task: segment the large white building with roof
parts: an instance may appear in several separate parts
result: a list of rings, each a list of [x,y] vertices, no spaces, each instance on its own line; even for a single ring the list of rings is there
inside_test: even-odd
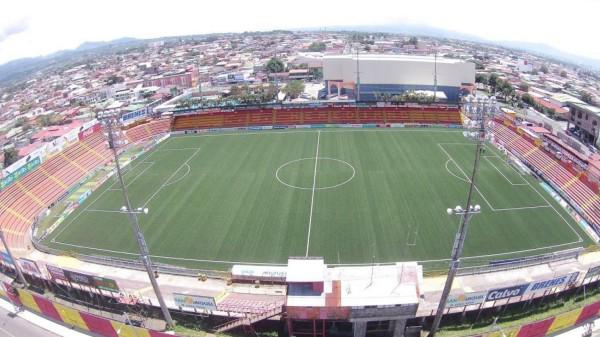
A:
[[[342,55],[326,55],[323,59],[323,74],[329,94],[347,95],[353,98],[359,92],[359,101],[373,101],[377,93],[399,94],[406,91],[433,91],[437,86],[437,91],[443,91],[449,101],[458,101],[460,89],[463,84],[473,84],[475,80],[475,64],[461,60],[429,56],[357,54],[346,54]]]

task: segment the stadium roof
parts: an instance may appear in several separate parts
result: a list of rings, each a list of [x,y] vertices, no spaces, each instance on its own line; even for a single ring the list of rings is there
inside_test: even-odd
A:
[[[359,61],[375,60],[380,61],[385,61],[424,62],[429,62],[433,63],[436,62],[436,58],[432,56],[404,55],[400,55],[396,54],[392,55],[384,54],[358,54]],[[341,55],[327,55],[323,57],[326,59],[338,59],[342,58],[356,60],[357,57],[356,54],[343,54]],[[464,63],[464,60],[447,58],[437,57],[437,63],[448,63],[446,64]]]
[[[322,282],[324,281],[327,268],[324,263],[324,259],[320,258],[314,259],[315,258],[299,259],[290,258],[288,261],[288,267],[286,279],[286,282]]]

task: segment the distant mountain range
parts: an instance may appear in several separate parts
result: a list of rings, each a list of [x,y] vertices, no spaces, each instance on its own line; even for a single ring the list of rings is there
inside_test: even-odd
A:
[[[418,36],[426,36],[451,39],[462,40],[493,45],[525,51],[564,62],[576,64],[588,68],[600,69],[600,60],[572,54],[544,44],[513,41],[492,41],[473,35],[442,29],[437,27],[419,24],[411,24],[399,23],[391,25],[339,26],[327,26],[327,31],[351,31],[372,32],[393,33]],[[150,41],[160,39],[174,39],[179,37],[169,37],[144,40],[129,37],[125,37],[110,41],[84,42],[75,49],[59,51],[49,55],[37,57],[17,59],[0,65],[0,85],[22,80],[32,73],[45,68],[54,64],[59,65],[65,62],[92,57],[97,53],[112,52],[122,49],[135,47]],[[301,28],[294,31],[313,31],[321,29],[313,28]]]
[[[121,49],[133,47],[145,43],[145,41],[126,37],[110,41],[92,42],[85,42],[76,48],[71,50],[61,50],[48,55],[14,60],[8,62],[0,65],[0,86],[7,83],[19,81],[24,79],[32,73],[43,69],[53,65],[61,65],[70,62],[75,62],[82,59],[93,57],[95,53],[109,52],[113,52]]]
[[[369,32],[395,33],[418,36],[427,36],[439,38],[462,40],[498,46],[528,52],[559,61],[596,69],[600,71],[600,59],[594,59],[566,52],[545,44],[516,41],[498,41],[488,40],[478,36],[444,29],[432,26],[420,24],[415,24],[397,23],[399,24],[387,25],[353,26],[339,26],[327,27],[327,30],[335,31],[339,30]]]

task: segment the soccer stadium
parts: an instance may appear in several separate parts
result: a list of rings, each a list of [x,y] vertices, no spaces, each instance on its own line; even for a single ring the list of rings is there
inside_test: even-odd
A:
[[[0,256],[4,276],[0,294],[11,302],[80,330],[104,336],[169,336],[171,332],[187,336],[210,333],[326,337],[418,337],[421,333],[482,336],[541,337],[588,321],[599,313],[600,254],[597,248],[600,232],[600,177],[592,162],[540,125],[520,121],[513,112],[500,110],[494,97],[461,96],[471,85],[475,65],[455,60],[440,61],[440,78],[429,84],[428,71],[438,67],[436,57],[365,57],[363,71],[378,75],[352,79],[359,61],[357,57],[328,57],[324,64],[328,100],[206,107],[177,103],[185,94],[141,110],[106,109],[23,158],[3,177],[0,192],[0,236],[7,249]],[[378,101],[392,94],[417,101]],[[539,313],[563,305],[548,318]],[[385,74],[385,68],[407,77]],[[333,98],[346,94],[342,102]]]
[[[215,133],[171,136],[132,161],[124,176],[133,204],[149,208],[149,214],[139,218],[156,261],[194,268],[225,269],[236,263],[253,264],[285,264],[289,256],[321,256],[329,264],[362,264],[394,262],[443,260],[447,258],[458,223],[447,218],[446,207],[464,202],[469,173],[473,164],[475,145],[462,129],[428,128],[350,129],[297,129]],[[539,254],[589,245],[590,241],[579,226],[536,180],[511,163],[507,154],[488,144],[481,166],[480,179],[475,202],[483,206],[482,216],[474,218],[465,256],[470,260],[495,260]],[[119,210],[122,205],[121,192],[114,176],[108,179],[71,213],[45,240],[49,247],[86,254],[105,254],[125,258],[135,255],[137,249],[127,219]],[[301,113],[286,112],[287,123],[297,124]],[[190,121],[175,121],[176,128]],[[501,130],[510,136],[510,130],[503,126]],[[273,112],[260,112],[271,117]],[[303,118],[312,118],[306,111]],[[258,112],[250,118],[260,118]]]

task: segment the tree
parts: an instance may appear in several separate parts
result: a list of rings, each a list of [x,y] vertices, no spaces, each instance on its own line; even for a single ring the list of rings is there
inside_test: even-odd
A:
[[[417,46],[418,42],[418,38],[414,36],[410,38],[408,42],[410,43],[408,44],[411,44],[415,46]]]
[[[531,106],[534,106],[535,104],[535,102],[533,98],[530,94],[526,93],[522,95],[521,100],[525,103]]]
[[[121,83],[124,82],[124,78],[116,75],[112,75],[108,77],[107,81],[107,85],[112,85],[117,83]]]
[[[40,115],[42,116],[38,117],[38,124],[42,127],[48,126],[52,125],[52,117],[51,119],[50,115]]]
[[[285,69],[283,62],[278,58],[274,57],[267,62],[266,69],[268,73],[279,73],[283,72]]]
[[[560,73],[560,76],[564,78],[568,77],[567,76],[567,72],[564,70],[563,69]]]
[[[14,127],[22,127],[27,124],[27,119],[24,117],[19,117],[16,121],[14,125]]]
[[[540,71],[544,73],[545,74],[547,74],[549,72],[548,68],[546,64],[543,64],[540,69]]]
[[[289,97],[293,99],[298,97],[304,90],[304,84],[302,81],[298,80],[294,80],[289,82],[283,90]]]
[[[4,167],[8,167],[19,159],[18,152],[16,148],[12,147],[8,148],[4,148]]]
[[[312,42],[308,49],[312,52],[321,52],[325,50],[326,48],[326,47],[325,43],[321,42]]]
[[[519,90],[523,91],[524,92],[528,92],[529,90],[529,85],[527,83],[521,82],[519,85]]]
[[[492,89],[492,93],[495,93],[496,89],[498,85],[498,81],[500,80],[497,74],[496,73],[492,73],[489,77],[488,80],[488,84]]]
[[[488,76],[485,74],[476,74],[476,75],[475,79],[476,83],[480,83],[486,85],[488,84]]]
[[[323,73],[322,68],[311,68],[309,71],[309,73],[312,77],[315,80],[319,80],[319,81],[323,79]]]
[[[579,94],[581,95],[581,100],[588,104],[593,104],[593,99],[592,95],[588,92],[587,91],[583,91]]]

